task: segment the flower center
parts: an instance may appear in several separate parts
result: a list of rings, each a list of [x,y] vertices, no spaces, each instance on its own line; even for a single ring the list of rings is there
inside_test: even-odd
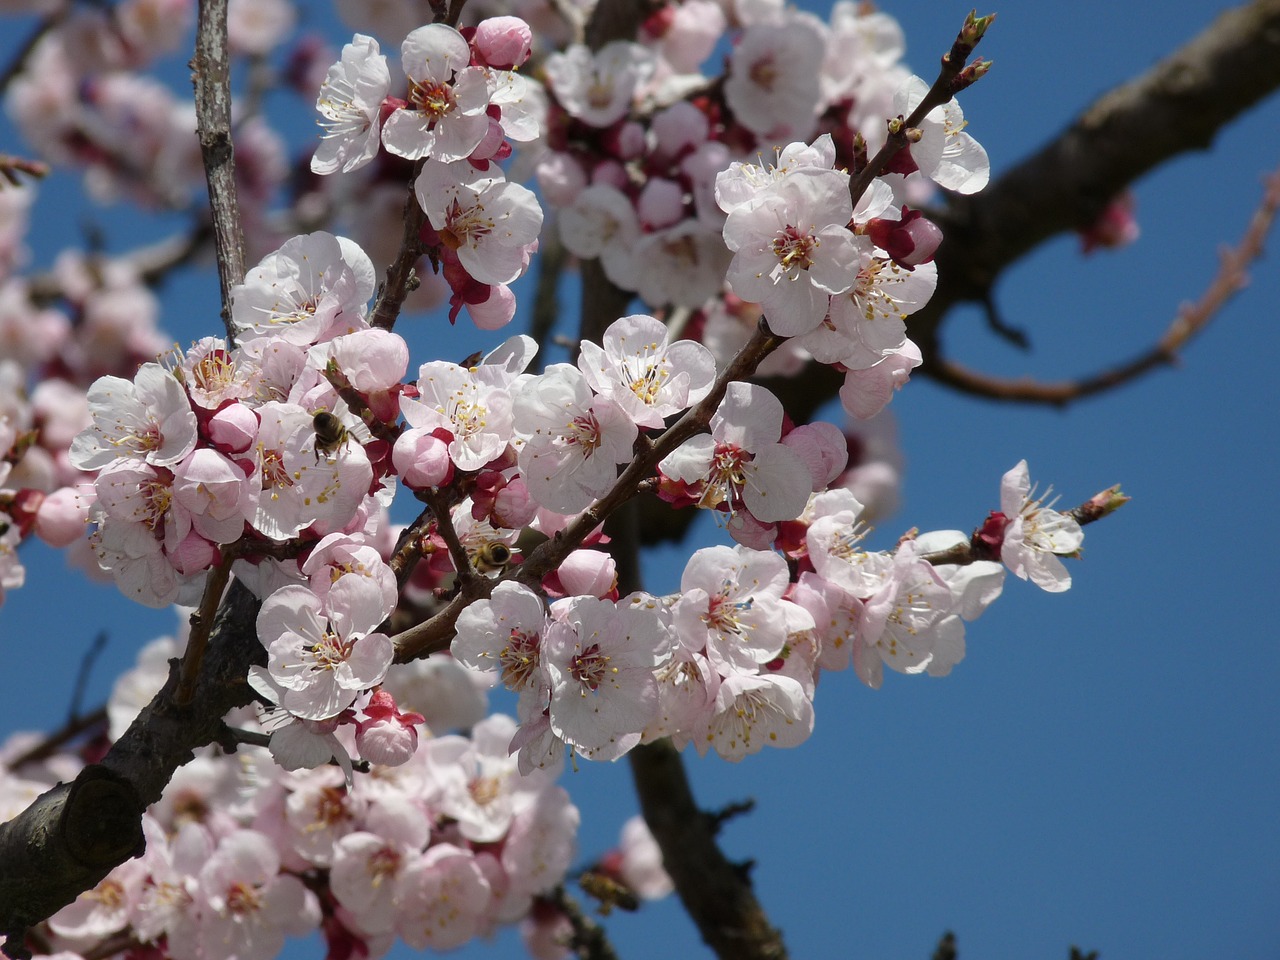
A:
[[[433,123],[441,119],[454,109],[456,104],[450,85],[439,81],[430,81],[418,82],[414,81],[409,92],[408,101],[417,110],[426,115],[429,121]]]

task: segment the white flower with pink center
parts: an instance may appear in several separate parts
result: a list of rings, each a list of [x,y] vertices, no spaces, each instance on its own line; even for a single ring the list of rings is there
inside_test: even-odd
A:
[[[541,661],[541,646],[547,615],[542,599],[530,589],[515,581],[503,581],[496,585],[489,598],[471,603],[459,615],[450,651],[457,661],[474,670],[486,673],[496,672],[505,686],[512,691],[536,690],[545,684]]]
[[[831,297],[828,315],[816,329],[797,339],[821,363],[839,363],[850,369],[867,369],[902,347],[906,339],[906,318],[927,303],[937,286],[937,269],[934,263],[923,263],[909,270],[884,257],[876,255],[868,237],[855,237],[860,263],[853,286],[847,292]]]
[[[485,284],[500,284],[512,282],[522,273],[525,265],[525,247],[537,240],[544,216],[535,195],[527,188],[489,173],[482,173],[467,163],[447,164],[429,161],[415,182],[414,189],[420,205],[445,245],[456,253],[461,264],[474,279]]]
[[[571,514],[583,510],[610,488],[617,476],[618,465],[630,461],[638,429],[630,417],[614,401],[593,395],[582,372],[567,364],[554,364],[542,375],[526,382],[518,395],[514,410],[514,429],[525,439],[519,448],[519,466],[531,495],[541,504],[560,513]]]
[[[362,933],[388,933],[394,926],[397,906],[395,898],[397,881],[430,839],[430,825],[420,807],[406,797],[391,795],[372,805],[364,818],[366,829],[348,834],[336,842],[329,876],[330,888],[339,903],[358,918]]]
[[[981,191],[989,182],[990,164],[986,151],[973,137],[964,131],[966,123],[958,102],[953,99],[931,110],[920,123],[921,139],[907,148],[920,173],[947,189],[964,194]],[[918,76],[912,76],[894,95],[894,113],[906,117],[922,102],[930,86]]]
[[[755,672],[760,664],[777,657],[787,638],[787,627],[782,596],[790,581],[786,560],[778,554],[738,547],[716,546],[699,550],[692,555],[682,576],[680,593],[672,611],[673,623],[684,645],[693,651],[704,651],[723,676],[736,672]]]
[[[248,518],[253,527],[267,537],[278,540],[289,540],[310,524],[322,522],[333,528],[342,528],[355,515],[372,483],[372,468],[363,447],[356,443],[345,443],[331,456],[319,456],[313,414],[294,404],[270,402],[259,407],[260,426],[254,451],[257,474],[253,482],[259,486],[256,508]]]
[[[241,399],[252,395],[252,388],[247,379],[239,369],[239,357],[237,352],[228,351],[224,339],[208,337],[201,340],[188,349],[181,363],[182,378],[192,402],[207,410],[216,410],[228,400]]]
[[[861,261],[854,235],[847,227],[853,212],[846,173],[803,166],[761,191],[754,199],[733,207],[724,225],[724,240],[735,254],[726,277],[736,295],[761,305],[768,317],[772,331],[781,336],[797,336],[815,329],[827,314],[831,295],[845,292],[852,285]]]
[[[314,721],[334,717],[353,704],[357,695],[381,682],[392,661],[394,649],[386,635],[372,632],[385,616],[380,588],[364,577],[346,576],[332,586],[325,603],[303,586],[285,586],[264,601],[257,620],[258,637],[268,652],[267,670],[272,681],[283,690],[279,704],[295,716]]]
[[[640,238],[640,225],[632,202],[616,187],[606,184],[594,184],[581,191],[570,205],[561,209],[558,221],[559,232],[566,249],[576,256],[585,259],[599,258],[606,276],[615,284],[627,290],[637,289],[642,271],[633,251]]]
[[[637,91],[651,76],[654,68],[653,54],[638,44],[615,39],[594,53],[584,45],[576,44],[561,53],[554,53],[547,58],[545,68],[549,84],[558,101],[570,115],[593,127],[608,127],[628,114]]]
[[[635,260],[641,267],[636,288],[641,297],[653,307],[670,304],[696,309],[720,293],[726,269],[732,258],[724,243],[719,229],[708,227],[694,219],[686,219],[672,226],[643,235],[636,245],[634,252]]]
[[[916,557],[913,546],[904,545],[893,559],[890,574],[877,592],[867,598],[858,627],[858,639],[853,648],[853,665],[860,679],[870,687],[877,688],[882,684],[883,665],[905,674],[927,673],[932,676],[945,676],[964,656],[964,625],[954,611],[955,601],[950,589],[931,564]]]
[[[767,523],[793,519],[803,511],[812,485],[809,470],[795,453],[779,442],[783,420],[783,406],[773,394],[758,385],[736,381],[729,384],[724,397],[711,421],[711,434],[692,437],[659,463],[660,474],[681,486],[680,494],[699,507],[734,512],[745,509],[758,521]]]
[[[380,140],[380,110],[390,90],[390,76],[385,56],[381,55],[377,40],[358,32],[343,48],[340,61],[331,66],[321,87],[316,106],[324,132],[320,144],[311,160],[311,171],[318,174],[346,173],[365,165],[376,156]]]
[[[304,346],[366,326],[364,315],[377,281],[372,261],[354,241],[323,232],[294,236],[247,273],[244,282],[232,290],[232,320],[241,338],[266,337],[280,338],[292,344]]]
[[[754,675],[735,673],[723,680],[717,691],[714,709],[704,734],[694,738],[693,742],[702,755],[711,747],[725,759],[736,762],[766,746],[791,747],[799,745],[812,733],[814,719],[813,706],[800,683],[793,678],[776,674]]]
[[[414,858],[401,874],[396,884],[397,911],[395,929],[410,947],[420,950],[430,949],[442,951],[458,947],[480,932],[482,920],[492,899],[492,889],[472,851],[447,843],[432,845],[421,857]]]
[[[820,93],[818,70],[825,53],[825,41],[820,29],[812,18],[791,15],[781,23],[764,23],[750,26],[733,51],[728,75],[724,86],[725,98],[736,119],[762,139],[776,141],[808,137],[815,123]]]
[[[489,118],[485,112],[490,102],[487,70],[469,66],[471,54],[468,44],[458,31],[446,25],[432,23],[412,31],[401,45],[401,63],[410,83],[405,106],[392,112],[383,123],[382,142],[389,152],[413,160],[428,156],[446,162],[465,159],[481,142],[489,130]]]
[[[593,391],[617,403],[640,427],[661,427],[667,418],[683,411],[707,395],[715,376],[715,360],[708,349],[695,341],[683,340],[671,343],[666,325],[648,315],[631,315],[617,320],[606,329],[600,345],[583,340],[578,365]]]
[[[410,427],[428,430],[443,428],[451,434],[449,453],[455,465],[461,470],[477,470],[503,453],[512,436],[512,398],[507,386],[507,378],[496,374],[489,363],[470,369],[444,361],[432,361],[421,365],[417,384],[418,398],[401,397],[401,410]]]
[[[659,700],[654,669],[668,657],[664,627],[654,611],[638,606],[619,606],[593,598],[573,598],[556,605],[555,616],[546,633],[542,654],[551,688],[550,727],[558,736],[590,759],[615,759],[639,742],[640,733],[655,718]]]
[[[172,373],[157,363],[147,363],[140,366],[133,382],[112,376],[101,377],[90,387],[87,395],[93,425],[74,438],[68,455],[73,466],[86,472],[99,469],[119,459],[141,460],[156,467],[169,467],[185,458],[196,447],[196,419],[181,383]]]
[[[223,838],[200,872],[198,902],[200,912],[193,938],[174,938],[178,941],[188,940],[180,956],[199,957],[203,960],[273,960],[283,948],[285,936],[302,936],[318,928],[321,910],[314,894],[295,876],[280,873],[280,858],[272,838],[254,830],[239,830]]]
[[[1008,521],[1001,548],[1001,559],[1016,576],[1029,580],[1048,592],[1063,592],[1071,587],[1071,577],[1059,557],[1074,555],[1083,543],[1083,530],[1073,517],[1044,506],[1046,496],[1037,498],[1030,482],[1027,464],[1024,460],[1004,475],[1001,487],[1001,512]]]

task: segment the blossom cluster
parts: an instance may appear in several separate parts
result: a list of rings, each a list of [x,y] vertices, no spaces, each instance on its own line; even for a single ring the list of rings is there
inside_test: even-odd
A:
[[[543,901],[562,880],[575,855],[579,812],[549,772],[521,775],[506,749],[516,724],[500,713],[486,717],[483,693],[448,707],[435,694],[439,667],[404,667],[393,683],[402,701],[423,706],[436,730],[469,727],[468,735],[424,732],[422,746],[396,766],[376,764],[351,783],[335,765],[288,773],[261,754],[206,751],[177,772],[159,801],[143,817],[146,853],[124,864],[50,919],[44,929],[52,949],[74,954],[86,944],[124,933],[179,960],[268,960],[280,953],[284,938],[321,930],[333,954],[379,955],[398,938],[418,949],[447,949],[529,916],[536,900],[545,925],[562,916]],[[109,703],[112,733],[118,735],[165,680],[167,658],[180,651],[178,642],[164,637],[144,649],[137,667],[121,678]],[[16,811],[55,779],[72,779],[84,758],[60,753],[45,761],[20,763],[0,778],[0,817]],[[234,711],[226,721],[245,734],[277,722],[248,709]],[[21,736],[0,747],[0,761],[14,761],[28,744]],[[538,924],[526,920],[526,936],[536,939]]]
[[[874,417],[922,359],[905,322],[934,292],[939,231],[917,209],[933,185],[969,193],[987,182],[987,160],[954,101],[932,109],[888,170],[855,197],[852,178],[893,117],[909,116],[928,88],[900,65],[902,35],[890,17],[839,2],[829,24],[772,2],[659,4],[635,42],[569,46],[542,59],[545,86],[517,71],[533,54],[533,30],[517,17],[403,27],[398,69],[372,35],[357,32],[326,69],[315,49],[293,64],[310,82],[323,132],[295,211],[301,223],[380,202],[350,200],[396,181],[395,227],[409,179],[419,276],[441,276],[454,321],[463,309],[480,330],[498,330],[516,314],[511,284],[526,271],[544,225],[539,199],[501,165],[524,143],[565,248],[650,305],[616,320],[568,361],[537,367],[539,342],[517,335],[461,364],[430,358],[411,377],[409,347],[373,306],[382,254],[321,228],[296,235],[249,213],[257,262],[230,294],[230,333],[160,357],[153,324],[122,319],[155,312],[135,271],[108,263],[61,263],[58,293],[72,316],[36,311],[32,292],[7,276],[6,206],[0,201],[0,462],[0,591],[22,584],[16,545],[31,532],[61,546],[80,539],[125,594],[147,606],[198,605],[228,570],[257,596],[262,661],[246,677],[260,704],[226,719],[249,742],[268,745],[237,763],[211,751],[180,771],[146,821],[147,851],[48,922],[50,943],[71,951],[123,931],[182,960],[267,960],[288,936],[322,927],[334,956],[381,954],[395,940],[443,950],[525,917],[569,870],[579,813],[553,779],[567,756],[609,761],[660,737],[732,760],[809,737],[821,671],[847,669],[877,688],[885,670],[941,677],[964,657],[965,626],[1000,594],[1006,569],[1051,591],[1071,584],[1060,558],[1079,552],[1080,525],[1033,494],[1024,462],[1004,476],[998,510],[975,532],[908,533],[890,550],[866,550],[868,523],[895,477],[850,457],[846,431],[828,422],[793,423],[772,391],[726,372],[739,345],[758,327],[770,345],[757,371],[792,372],[811,360],[839,369],[843,410],[855,420]],[[121,72],[169,43],[155,0],[124,0],[95,61],[71,68],[85,38],[64,24],[38,44],[13,93],[19,124],[56,159],[87,164],[107,186],[170,204],[191,188],[192,143],[149,144],[175,111]],[[708,509],[735,543],[695,550],[673,595],[622,591],[602,523],[617,505],[644,492],[677,509]],[[263,56],[289,31],[288,5],[244,0],[233,17],[233,48]],[[160,684],[175,647],[155,648],[112,699],[113,739]],[[267,131],[236,157],[265,197],[286,179]],[[40,782],[75,775],[67,759],[0,779],[0,799],[16,807]],[[406,626],[439,615],[450,651],[407,665]],[[388,509],[402,486],[429,507],[410,528],[393,527]],[[698,72],[726,30],[734,40],[722,84]],[[500,684],[516,695],[516,717],[485,716],[484,688]],[[27,400],[22,387],[35,371],[66,374]],[[111,80],[46,89],[93,67]],[[474,599],[445,623],[443,611],[463,592]],[[984,560],[945,562],[965,542]]]

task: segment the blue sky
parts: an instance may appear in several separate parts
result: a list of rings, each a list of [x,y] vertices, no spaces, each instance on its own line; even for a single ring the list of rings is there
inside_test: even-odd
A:
[[[1135,500],[1116,516],[1089,529],[1071,592],[1053,596],[1011,579],[1001,600],[969,628],[967,657],[947,679],[888,676],[881,691],[865,690],[850,673],[823,677],[812,740],[796,750],[765,752],[737,765],[687,757],[698,800],[709,809],[752,796],[758,807],[723,833],[729,857],[754,860],[757,890],[795,957],[926,958],[943,930],[955,930],[964,957],[1063,957],[1072,942],[1110,959],[1273,958],[1280,930],[1280,826],[1274,801],[1280,784],[1280,633],[1268,600],[1280,574],[1275,498],[1279,436],[1273,366],[1280,351],[1280,280],[1274,239],[1248,287],[1187,350],[1180,366],[1064,411],[1006,407],[962,397],[917,378],[892,402],[907,459],[904,509],[878,528],[885,547],[907,528],[971,527],[998,505],[999,476],[1022,458],[1070,504],[1118,481]],[[1034,350],[1024,354],[991,337],[976,312],[953,316],[943,342],[954,359],[995,373],[1055,379],[1086,373],[1142,349],[1162,332],[1180,303],[1198,297],[1216,268],[1216,248],[1239,237],[1261,193],[1261,175],[1280,161],[1280,100],[1274,97],[1224,131],[1210,151],[1175,161],[1135,186],[1143,238],[1128,250],[1082,258],[1073,237],[1053,241],[1007,273],[995,292],[1006,320],[1029,331]],[[997,175],[1061,128],[1075,112],[1200,29],[1222,5],[1172,1],[1151,9],[1094,0],[1053,5],[1009,0],[982,49],[996,68],[962,99],[970,131],[988,149]],[[55,725],[65,713],[75,663],[100,628],[112,641],[90,682],[89,704],[98,702],[142,641],[172,628],[174,615],[127,606],[108,588],[88,586],[49,551],[31,550],[29,587],[13,592],[0,612],[0,731]],[[564,780],[583,813],[583,861],[613,844],[621,822],[636,811],[625,764],[585,765]],[[605,921],[622,957],[702,957],[696,933],[673,900]],[[909,62],[926,75],[969,5],[936,1],[885,3],[907,29]],[[164,325],[184,340],[217,330],[216,281],[205,273],[167,292]],[[41,195],[37,261],[81,215],[63,180]],[[509,933],[459,952],[466,958],[523,956]],[[649,564],[651,590],[673,589],[670,552]],[[422,344],[438,332],[433,319],[403,331]]]

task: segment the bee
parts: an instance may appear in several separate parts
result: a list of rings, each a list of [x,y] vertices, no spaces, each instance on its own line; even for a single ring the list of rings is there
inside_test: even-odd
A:
[[[340,419],[330,412],[322,410],[314,414],[313,423],[315,434],[314,452],[317,464],[322,453],[328,459],[333,459],[336,455],[338,449],[351,439],[351,435]]]
[[[482,543],[474,552],[472,559],[475,569],[486,576],[495,575],[503,571],[512,559],[513,551],[507,544],[499,540],[489,540]]]

